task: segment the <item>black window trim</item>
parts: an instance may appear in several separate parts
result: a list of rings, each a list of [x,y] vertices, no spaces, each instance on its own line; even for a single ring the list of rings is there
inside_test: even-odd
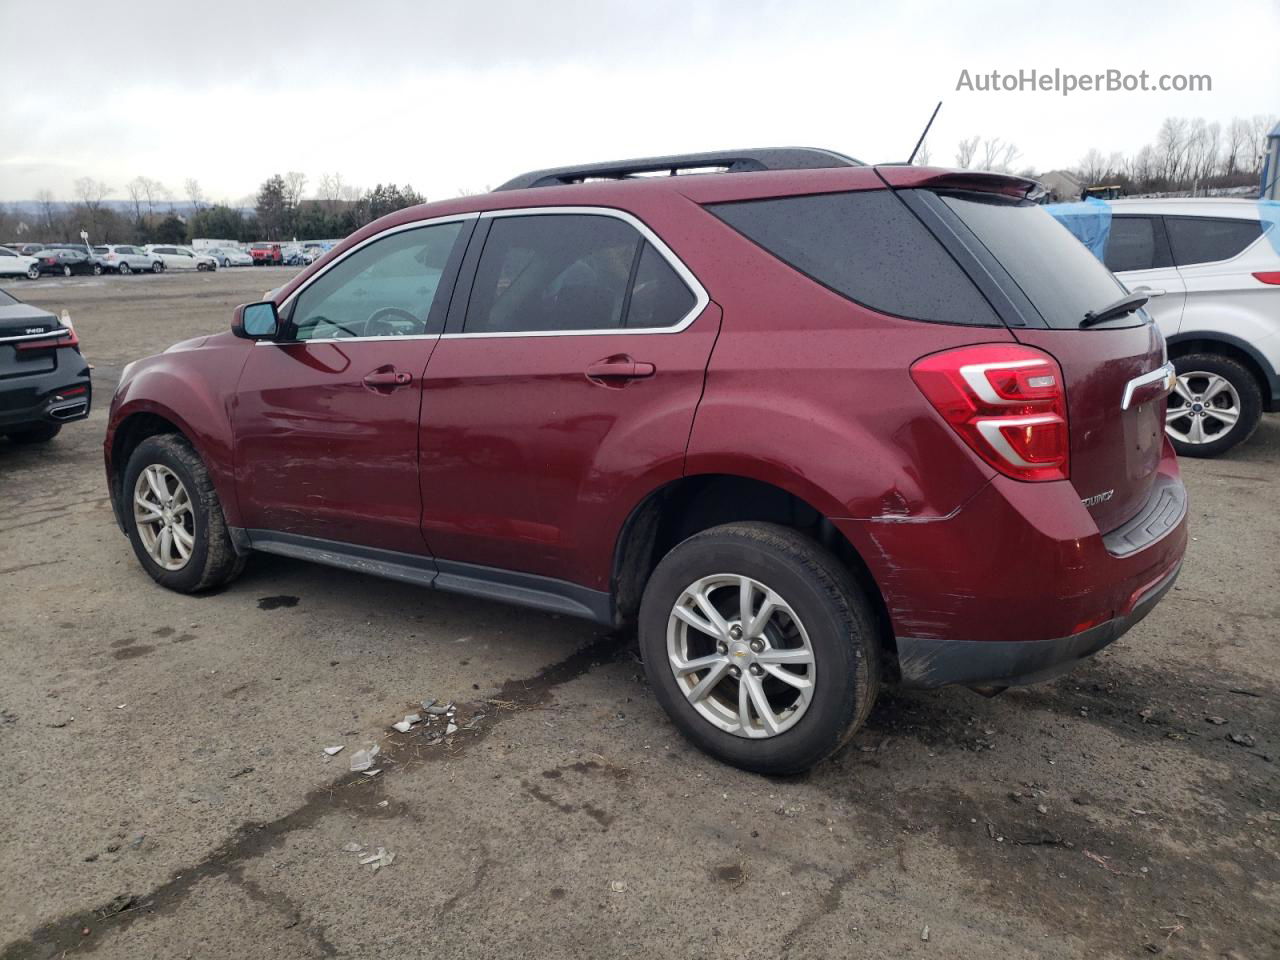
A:
[[[694,304],[678,323],[661,327],[637,328],[624,326],[606,328],[536,331],[466,332],[461,328],[472,291],[481,251],[473,259],[470,255],[459,286],[466,286],[467,294],[459,308],[456,304],[450,311],[449,322],[442,337],[448,339],[540,338],[566,336],[597,336],[675,334],[687,329],[705,310],[710,302],[709,295],[696,276],[652,229],[632,213],[618,208],[595,206],[546,206],[499,209],[480,213],[482,236],[478,229],[476,240],[487,241],[488,227],[494,219],[519,216],[593,215],[611,217],[625,222],[638,232],[668,264],[694,295]],[[639,256],[638,252],[632,266],[631,278],[633,283]],[[637,251],[642,251],[645,245],[641,241],[637,246]],[[627,315],[624,311],[621,320],[625,324]],[[630,290],[628,286],[627,298],[629,302]]]
[[[1266,226],[1262,220],[1249,217],[1235,217],[1216,215],[1162,213],[1158,215],[1162,221],[1161,225],[1167,239],[1170,258],[1170,265],[1178,269],[1228,263],[1242,256],[1253,246],[1266,235]],[[1232,221],[1256,224],[1259,229],[1258,236],[1243,247],[1232,256],[1215,260],[1204,260],[1181,264],[1177,263],[1172,251],[1173,241],[1164,221],[1170,219],[1184,221],[1188,220],[1207,221]]]

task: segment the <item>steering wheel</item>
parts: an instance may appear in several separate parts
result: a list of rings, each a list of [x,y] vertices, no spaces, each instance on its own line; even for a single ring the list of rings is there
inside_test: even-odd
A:
[[[356,338],[360,336],[357,332],[341,324],[331,321],[326,317],[322,315],[312,315],[306,319],[313,331],[323,325],[342,331],[352,338]],[[311,338],[314,339],[324,339],[322,338]]]
[[[398,333],[391,322],[395,320],[402,320],[412,324],[411,330],[419,333],[423,326],[423,322],[409,311],[393,306],[387,306],[375,310],[366,323],[366,336],[393,335]]]

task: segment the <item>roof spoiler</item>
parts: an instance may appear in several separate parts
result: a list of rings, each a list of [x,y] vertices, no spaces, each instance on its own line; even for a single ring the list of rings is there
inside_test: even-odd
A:
[[[995,193],[1020,199],[1037,199],[1045,190],[1038,181],[1009,174],[962,170],[947,170],[934,168],[899,166],[877,166],[877,172],[888,186],[896,188],[920,188]]]
[[[684,171],[688,172],[713,168],[729,173],[828,168],[850,166],[866,166],[862,162],[842,154],[821,148],[788,147],[731,150],[652,157],[545,169],[522,174],[497,187],[496,191],[575,184],[594,179],[625,179],[642,175],[664,174],[674,176]]]

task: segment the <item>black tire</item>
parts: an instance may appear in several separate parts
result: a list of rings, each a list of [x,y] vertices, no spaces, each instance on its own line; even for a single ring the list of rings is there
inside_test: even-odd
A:
[[[1262,412],[1262,390],[1257,378],[1239,362],[1229,357],[1214,353],[1195,353],[1174,358],[1174,365],[1180,377],[1199,371],[1224,377],[1236,392],[1240,402],[1239,416],[1235,424],[1224,430],[1209,441],[1200,443],[1188,443],[1170,435],[1171,443],[1179,456],[1206,458],[1218,456],[1248,439],[1258,427]]]
[[[122,262],[118,268],[118,273],[122,275],[129,275],[132,271],[130,264]]]
[[[242,571],[246,559],[235,552],[212,480],[202,460],[185,438],[175,433],[148,437],[133,451],[125,470],[122,489],[123,512],[130,541],[141,565],[157,583],[180,593],[194,593],[218,587],[232,580]],[[194,509],[194,544],[190,558],[182,569],[170,571],[156,563],[147,552],[138,532],[132,507],[134,487],[141,472],[151,464],[161,464],[175,473],[189,493]]]
[[[64,265],[62,269],[63,276],[68,278],[71,277],[73,273],[72,268],[68,265]]]
[[[92,274],[95,276],[100,276],[104,272],[103,268],[101,264],[95,263],[92,268]]]
[[[878,695],[880,671],[874,617],[866,597],[837,558],[818,543],[791,528],[768,523],[746,522],[713,527],[682,542],[663,558],[646,584],[639,615],[639,641],[648,678],[657,698],[682,734],[702,750],[729,764],[762,774],[785,775],[803,772],[840,749],[864,722]],[[671,610],[684,590],[698,579],[717,573],[743,574],[769,586],[785,598],[805,626],[813,650],[816,679],[809,708],[791,728],[766,739],[748,739],[722,730],[697,712],[677,684],[667,657],[667,628]]]
[[[33,280],[39,279],[41,273],[38,265],[33,265],[27,269],[26,275],[28,279]]]
[[[57,436],[61,429],[61,425],[54,423],[39,423],[17,430],[9,429],[6,434],[13,443],[22,444],[32,444],[48,442]]]
[[[165,268],[163,262],[159,261],[152,262],[151,271],[154,274],[159,274],[163,272]]]

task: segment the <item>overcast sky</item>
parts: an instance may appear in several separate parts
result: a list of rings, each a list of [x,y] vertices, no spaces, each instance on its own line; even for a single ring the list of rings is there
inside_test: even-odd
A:
[[[938,98],[945,102],[929,142],[934,164],[952,163],[956,141],[973,133],[1015,141],[1025,164],[1043,170],[1075,164],[1089,147],[1132,152],[1153,138],[1166,114],[1227,121],[1234,115],[1280,113],[1280,0],[1031,4],[1027,2],[761,2],[508,0],[433,2],[190,3],[151,5],[136,18],[107,3],[78,5],[62,19],[34,16],[27,0],[0,0],[0,23],[5,24],[5,88],[0,94],[0,200],[32,199],[41,188],[71,200],[75,178],[93,175],[124,199],[124,184],[139,173],[162,181],[180,198],[184,179],[196,177],[210,200],[240,201],[273,172],[304,171],[313,190],[322,173],[339,171],[348,183],[408,182],[431,199],[484,189],[527,169],[566,163],[727,147],[800,144],[829,147],[868,161],[904,159]],[[1088,73],[1109,69],[1212,75],[1209,93],[957,93],[960,70],[1016,72],[1020,68]]]

